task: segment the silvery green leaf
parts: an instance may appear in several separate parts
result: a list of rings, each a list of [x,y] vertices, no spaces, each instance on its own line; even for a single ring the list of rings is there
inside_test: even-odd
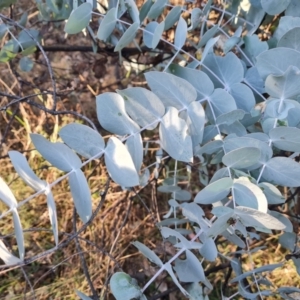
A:
[[[218,36],[214,38],[211,38],[207,41],[204,49],[201,56],[201,60],[202,64],[203,62],[207,56],[208,54],[212,54],[213,52],[213,48],[214,46],[218,41],[220,37],[221,36]],[[209,72],[212,73],[212,76],[216,77],[213,72]],[[206,70],[209,71],[209,70],[210,69]],[[201,41],[200,42],[201,44]]]
[[[140,22],[139,11],[136,4],[134,0],[124,0],[125,4],[133,22],[135,23],[135,22],[139,23]]]
[[[223,149],[221,150],[214,155],[210,161],[211,164],[218,164],[222,162],[222,159],[224,155],[224,151]]]
[[[300,186],[299,177],[300,179],[300,165],[296,162],[289,158],[283,157],[273,157],[266,163],[263,171],[262,176],[265,180],[271,183],[289,187],[296,187]]]
[[[193,148],[191,136],[187,132],[188,127],[185,121],[178,117],[178,113],[177,109],[173,107],[169,107],[166,113],[162,119],[159,129],[159,133],[161,145],[164,150],[173,158],[180,161],[189,162],[193,162]]]
[[[270,15],[274,15],[279,14],[285,10],[288,6],[289,5],[291,0],[271,0],[273,1],[267,0],[261,0],[261,4],[263,9]]]
[[[192,283],[188,285],[186,289],[187,289],[187,291],[190,295],[190,300],[208,300],[208,299],[207,295],[205,295],[201,285],[198,283]]]
[[[83,293],[77,290],[75,290],[75,291],[77,295],[77,296],[81,298],[81,300],[91,300],[93,299],[87,296]]]
[[[53,234],[54,236],[55,244],[58,245],[58,229],[57,216],[57,212],[55,203],[53,195],[50,189],[50,188],[45,191],[45,195],[47,196],[47,203],[49,216],[52,227]]]
[[[155,1],[147,15],[150,20],[155,19],[161,14],[164,9],[165,5],[167,4],[168,0],[159,0]]]
[[[195,155],[200,155],[205,153],[206,154],[212,154],[220,151],[223,147],[223,141],[221,140],[215,140],[207,143],[196,152]]]
[[[220,179],[212,183],[211,183],[199,192],[196,196],[194,200],[196,203],[205,204],[211,204],[215,202],[219,201],[226,197],[228,195],[233,184],[233,180],[229,177],[225,177],[225,178]]]
[[[170,218],[163,220],[155,224],[160,228],[161,227],[177,225],[186,224],[188,223],[188,220],[184,219],[173,218]]]
[[[262,190],[266,197],[269,205],[277,205],[285,202],[285,197],[283,197],[277,187],[276,187],[270,183],[266,182],[262,182],[257,185],[262,189]]]
[[[111,132],[122,136],[128,134],[136,133],[139,129],[138,125],[128,116],[125,107],[124,99],[118,94],[114,93],[104,93],[96,97],[97,111],[97,115],[99,122],[104,129]]]
[[[187,24],[185,20],[181,17],[180,17],[176,27],[175,33],[174,44],[175,48],[180,49],[184,46],[187,36]]]
[[[152,0],[146,0],[140,9],[139,15],[140,21],[141,24],[145,19],[151,8],[154,3]]]
[[[22,262],[20,259],[15,256],[11,254],[5,245],[0,238],[0,258],[4,261],[5,265],[10,266],[8,265],[13,265],[18,264]]]
[[[284,231],[287,232],[293,232],[293,225],[289,219],[281,213],[276,211],[271,210],[267,212],[279,221],[285,225],[285,227]]]
[[[130,154],[134,164],[137,172],[139,172],[142,164],[143,158],[143,144],[142,139],[140,134],[135,134],[131,136],[126,140],[125,145],[127,149]]]
[[[157,266],[161,267],[163,264],[160,258],[151,250],[148,247],[141,243],[137,241],[130,243],[133,245],[148,259],[152,262],[156,264]]]
[[[203,135],[203,139],[202,144],[205,144],[212,139],[216,137],[219,133],[218,129],[217,131],[217,126],[215,125],[208,125],[206,126],[205,126]]]
[[[121,50],[126,46],[133,41],[139,28],[139,23],[137,22],[132,24],[128,27],[128,28],[123,34],[117,44],[114,49],[114,52],[120,51]]]
[[[296,270],[299,276],[300,274],[300,258],[292,257],[292,260],[296,268]]]
[[[30,167],[26,159],[22,154],[17,151],[9,151],[9,156],[12,163],[16,171],[21,178],[31,187],[36,191],[39,191],[43,189],[47,186],[46,182],[38,178],[31,168]]]
[[[234,244],[240,247],[241,248],[245,248],[246,246],[245,242],[238,236],[235,234],[229,233],[227,229],[226,231],[222,232],[221,234],[225,239]]]
[[[283,230],[285,229],[285,225],[281,222],[269,214],[261,212],[252,208],[239,206],[234,209],[235,214],[239,219],[242,224],[247,227],[260,227],[275,230]]]
[[[19,62],[20,69],[24,72],[30,72],[32,69],[34,64],[31,58],[27,57],[22,57]]]
[[[181,109],[188,106],[188,104],[196,100],[197,96],[197,93],[195,89],[189,82],[174,75],[166,73],[155,71],[150,71],[145,74],[146,80],[152,91],[156,94],[166,107],[168,106],[172,106],[178,109]]]
[[[296,27],[300,27],[300,18],[299,16],[291,17],[293,16],[289,16],[285,15],[287,16],[282,16],[279,20],[279,24],[274,33],[274,38],[276,38],[278,42],[281,38],[282,38],[282,36],[290,30]]]
[[[299,297],[300,291],[300,289],[295,287],[285,286],[287,287],[281,287],[277,289],[277,290],[282,298],[282,299],[291,300],[296,300],[297,298],[295,297]],[[299,258],[298,260],[300,261]]]
[[[175,192],[174,194],[174,198],[179,201],[189,201],[191,198],[192,197],[190,192],[185,190],[181,190],[183,189],[180,190]]]
[[[143,31],[143,40],[146,46],[151,49],[155,49],[159,42],[161,38],[162,34],[164,30],[164,22],[163,20],[160,24],[155,21],[151,21],[153,22],[148,23]]]
[[[237,107],[234,98],[227,92],[223,89],[218,88],[214,90],[213,94],[209,96],[208,100],[211,104],[213,108],[214,114],[217,117],[225,113],[229,113],[232,111],[237,109]]]
[[[277,268],[281,267],[284,264],[280,263],[277,263],[279,264],[271,264],[260,267],[247,272],[245,272],[240,275],[239,275],[230,281],[230,283],[232,283],[240,281],[245,278],[249,276],[253,276],[253,274],[258,274],[264,272],[268,272],[272,271]]]
[[[244,80],[244,82],[250,86],[250,88],[252,88],[259,92],[259,93],[263,93],[264,91],[264,82],[261,78],[256,67],[252,67],[248,69],[247,69]]]
[[[50,142],[41,135],[37,134],[30,134],[31,139],[37,151],[48,161],[54,166],[61,170],[66,172],[70,172],[71,170],[80,168],[82,163],[78,156],[68,147],[64,144],[59,142],[55,143]]]
[[[235,180],[234,179],[234,183],[232,187],[232,193],[235,203],[241,206],[249,207],[260,211],[266,213],[268,209],[268,203],[266,198],[262,190],[256,185],[252,183],[247,179],[249,178],[241,177]]]
[[[245,148],[240,148],[229,152],[225,154],[222,160],[222,161],[227,167],[239,169],[246,169],[258,163],[261,156],[261,153],[259,149],[254,147],[243,147]]]
[[[288,249],[292,252],[294,252],[297,240],[297,235],[293,232],[284,232],[279,238],[279,242],[284,248]]]
[[[182,190],[181,189],[179,186],[175,185],[165,185],[165,184],[160,186],[156,189],[160,192],[165,193],[172,193],[178,191]]]
[[[255,169],[261,166],[261,164],[265,163],[266,162],[273,156],[273,152],[270,146],[265,142],[263,142],[257,139],[246,137],[242,136],[244,137],[233,138],[224,140],[224,148],[226,152],[226,153],[235,150],[246,147],[254,147],[260,150],[260,152],[259,163],[254,165],[251,168],[249,165],[248,170],[250,170]]]
[[[12,211],[14,227],[15,234],[17,242],[19,255],[21,260],[22,260],[23,262],[25,253],[24,240],[23,231],[22,226],[17,209],[14,207]]]
[[[283,99],[292,99],[300,94],[300,89],[298,84],[300,77],[300,71],[297,67],[293,66],[291,66],[281,75],[274,75],[270,74],[266,79],[265,85],[266,91],[271,97]]]
[[[268,46],[267,42],[264,41],[264,42],[260,40],[258,36],[255,33],[254,35],[248,36],[248,35],[243,38],[245,46],[244,52],[251,61],[251,62],[255,64],[256,62],[256,57],[261,53],[268,50],[269,47]],[[247,63],[246,59],[245,62]]]
[[[142,292],[135,279],[130,277],[129,275],[123,272],[118,272],[114,273],[110,280],[110,285],[111,291],[116,299],[117,300],[130,300],[135,298],[139,300],[142,295]]]
[[[221,132],[227,135],[233,134],[239,137],[245,136],[247,133],[247,131],[244,125],[242,125],[240,121],[236,121],[229,125],[227,124],[223,124],[219,125],[219,128]]]
[[[164,266],[164,269],[168,272],[171,277],[173,281],[183,294],[185,297],[189,297],[189,295],[187,291],[182,287],[178,280],[173,271],[172,266],[170,263],[166,263]]]
[[[74,204],[79,215],[82,221],[85,223],[89,220],[92,214],[92,204],[91,193],[86,179],[84,173],[79,169],[75,170],[69,174],[69,181],[71,193],[73,198]]]
[[[223,84],[225,84],[225,89],[230,89],[234,83],[238,83],[242,81],[244,77],[244,70],[243,66],[241,62],[236,55],[230,52],[224,57],[218,56],[213,53],[209,53],[204,60],[203,64],[207,67],[202,69],[210,78],[213,82],[216,87],[224,87]],[[209,71],[207,69],[208,67]]]
[[[267,134],[260,132],[254,132],[247,134],[246,138],[247,137],[259,140],[260,141],[268,143],[269,141],[269,136]]]
[[[184,203],[180,205],[182,209],[182,214],[186,217],[192,222],[194,222],[198,224],[201,228],[204,223],[204,219],[203,217],[205,216],[204,212],[201,207],[197,204],[193,202],[191,203]]]
[[[188,31],[194,30],[200,23],[201,22],[201,18],[203,15],[203,13],[201,9],[197,7],[195,8],[193,8],[191,12],[191,16],[190,21],[191,25],[188,27]]]
[[[294,100],[286,100],[282,101],[281,99],[276,99],[272,98],[267,101],[267,104],[264,112],[265,116],[282,120],[286,118],[287,118],[290,109],[297,108],[295,107],[299,104]]]
[[[230,112],[225,113],[220,115],[216,118],[216,124],[225,124],[230,125],[234,123],[235,121],[240,120],[244,117],[245,113],[242,109],[238,109]]]
[[[214,206],[211,212],[213,214],[217,217],[221,217],[223,215],[232,211],[232,208],[231,208],[227,206]],[[216,202],[214,205],[217,204]],[[220,203],[222,203],[221,201]]]
[[[216,260],[218,253],[217,248],[214,241],[211,237],[208,237],[204,242],[202,247],[199,251],[202,256],[207,260],[212,262]]]
[[[97,32],[97,36],[99,40],[101,40],[106,41],[113,31],[115,27],[117,21],[116,16],[117,12],[116,14],[117,9],[118,8],[114,7],[107,12],[105,16],[101,22]]]
[[[298,17],[300,14],[300,2],[297,0],[291,0],[290,4],[289,5],[285,11],[285,16],[289,16]]]
[[[148,130],[152,130],[157,127],[158,121],[165,113],[165,108],[163,104],[159,98],[152,92],[144,88],[137,87],[135,88],[128,88],[124,90],[117,90],[117,93],[121,95],[124,98],[125,108],[130,117],[139,125],[142,127],[147,127]]]
[[[178,258],[175,260],[175,264],[174,269],[180,281],[185,282],[192,282],[196,283],[200,282],[204,282],[207,280],[206,279],[203,268],[199,260],[191,251],[187,250],[186,249],[185,255],[186,253],[186,259],[184,260]]]
[[[165,25],[164,29],[165,31],[169,29],[178,21],[181,14],[182,7],[180,6],[174,6],[168,14],[165,19]]]
[[[126,187],[130,187],[135,186],[139,184],[139,178],[132,159],[130,154],[124,144],[120,140],[115,137],[110,137],[105,150],[105,163],[109,174],[114,181],[120,185]]]
[[[72,123],[63,127],[59,132],[59,134],[62,139],[68,146],[74,150],[79,154],[86,158],[90,158],[98,154],[97,158],[100,158],[102,155],[105,147],[105,143],[101,135],[95,130],[85,125],[77,123]]]
[[[229,212],[219,217],[212,225],[208,230],[206,233],[207,237],[215,237],[224,232],[230,225],[230,221],[229,219],[234,215],[234,211],[232,209],[231,212]]]
[[[257,61],[256,66],[261,77],[264,81],[268,75],[272,74],[277,75],[282,75],[291,66],[298,67],[296,68],[300,69],[300,52],[293,49],[279,47],[274,49],[263,52],[257,56]]]
[[[229,171],[227,167],[224,167],[216,171],[210,181],[210,183],[212,183],[220,179],[225,177],[229,177],[230,176]]]
[[[208,97],[212,94],[214,90],[214,86],[212,82],[208,76],[203,72],[199,70],[190,69],[190,68],[183,67],[177,64],[171,64],[168,70],[171,73],[186,80],[191,84],[193,85],[197,92],[197,99],[200,99]]]
[[[205,33],[201,38],[200,41],[197,46],[198,49],[204,47],[211,38],[213,38],[214,35],[218,32],[219,28],[219,26],[217,25],[212,26],[209,30],[208,29]],[[219,39],[219,37],[216,38]],[[216,39],[215,42],[217,41]]]
[[[246,112],[250,112],[253,107],[255,106],[256,102],[252,91],[247,85],[240,83],[236,83],[231,86],[230,93],[232,95],[236,102],[237,108],[240,109],[244,110]]]
[[[181,234],[177,231],[173,229],[166,227],[162,227],[161,229],[161,233],[164,238],[167,238],[171,236],[176,237],[176,238],[181,241],[173,246],[175,247],[189,249],[200,249],[202,246],[202,244],[198,242],[193,242],[188,240]]]
[[[64,31],[69,34],[75,34],[80,32],[87,27],[90,21],[93,8],[91,4],[87,2],[85,2],[72,11],[70,16],[65,26]]]
[[[225,54],[226,54],[236,46],[241,40],[241,38],[237,36],[232,36],[228,39],[227,39],[223,46],[223,50]]]
[[[184,119],[186,122],[188,126],[189,134],[191,136],[193,144],[193,147],[195,147],[201,143],[203,138],[204,127],[205,123],[205,113],[203,108],[200,102],[195,101],[191,103],[190,103],[187,108],[185,112],[185,110],[180,113],[180,117]]]
[[[16,207],[17,207],[18,204],[13,194],[8,186],[2,178],[0,176],[0,198],[5,204],[11,208]]]
[[[33,46],[36,46],[36,42],[32,39],[33,36],[36,40],[40,41],[41,39],[40,33],[38,30],[34,29],[28,29],[25,31],[26,30],[22,30],[18,36],[18,45],[21,45],[23,50],[27,48],[29,48]]]
[[[300,152],[300,130],[299,128],[287,127],[277,127],[270,130],[269,135],[273,145],[279,149],[287,151],[298,152]]]
[[[278,42],[277,47],[284,47],[294,49],[298,51],[300,51],[300,43],[298,37],[300,33],[300,27],[295,27],[284,34]]]

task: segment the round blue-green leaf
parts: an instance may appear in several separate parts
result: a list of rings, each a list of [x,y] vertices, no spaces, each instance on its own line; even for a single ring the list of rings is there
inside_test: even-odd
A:
[[[299,128],[287,127],[276,127],[269,131],[270,138],[274,146],[282,150],[296,152],[300,152],[300,130]]]
[[[182,7],[180,6],[174,6],[170,12],[168,14],[165,20],[165,25],[164,30],[167,30],[171,28],[178,20],[181,14]]]
[[[239,169],[246,169],[258,163],[261,155],[261,153],[259,149],[254,147],[243,147],[245,148],[240,148],[229,152],[223,156],[222,161],[227,167]]]
[[[90,158],[98,154],[98,159],[102,156],[105,145],[104,141],[101,135],[95,130],[85,125],[77,123],[73,123],[65,126],[58,132],[63,141],[71,148],[81,155],[86,158]]]
[[[128,134],[137,132],[139,129],[138,125],[129,117],[125,109],[125,105],[124,100],[119,94],[113,93],[104,93],[96,97],[96,101],[97,115],[99,122],[104,129],[111,132],[122,136]]]
[[[28,72],[32,70],[34,64],[32,60],[30,58],[26,57],[22,57],[20,60],[19,65],[21,70],[25,72]]]
[[[55,143],[50,142],[41,135],[37,134],[31,134],[30,136],[33,143],[37,151],[48,161],[54,166],[63,171],[68,172],[74,169],[81,168],[82,163],[78,156],[67,146],[64,144],[59,142]]]
[[[283,74],[279,75],[275,75],[271,74],[266,78],[265,87],[267,93],[272,97],[281,99],[295,99],[300,93],[300,88],[299,84],[300,76],[300,69],[294,66],[289,66],[287,70]],[[299,28],[299,35],[300,33],[300,26]]]
[[[151,7],[149,12],[148,13],[148,18],[152,20],[157,18],[162,12],[164,8],[168,1],[169,0],[156,0],[152,6]]]
[[[106,41],[107,39],[113,31],[115,27],[117,21],[116,16],[116,10],[118,10],[114,7],[115,8],[110,9],[102,20],[98,29],[97,36],[100,40]]]
[[[295,27],[284,34],[278,42],[277,47],[285,47],[297,50],[298,51],[300,51],[300,40],[299,42],[300,27]]]
[[[117,183],[122,186],[127,187],[135,186],[139,184],[139,177],[132,159],[130,154],[124,144],[120,140],[115,137],[111,137],[108,142],[105,151],[105,163],[108,171],[112,179]]]
[[[130,26],[125,32],[120,39],[114,49],[115,52],[118,51],[122,50],[123,48],[133,41],[136,35],[137,31],[139,27],[139,23],[136,22],[131,25]]]
[[[87,27],[90,21],[93,8],[91,4],[87,2],[85,2],[79,6],[74,10],[72,12],[65,26],[64,31],[69,34],[75,34],[80,32]]]
[[[300,164],[289,158],[285,157],[274,157],[267,162],[263,171],[262,177],[267,181],[271,183],[289,187],[296,187],[300,186]]]
[[[69,181],[71,193],[73,198],[76,209],[82,221],[85,223],[89,220],[92,214],[92,204],[91,193],[85,176],[81,169],[77,169],[75,170],[69,174]]]
[[[265,80],[267,76],[271,74],[278,75],[282,75],[290,66],[294,66],[300,69],[300,52],[293,49],[279,47],[263,52],[256,57],[257,61],[256,66],[259,73],[263,80]]]
[[[180,16],[176,29],[175,33],[175,37],[174,44],[177,49],[181,49],[185,43],[187,36],[187,24],[185,20],[181,17]]]
[[[160,24],[154,21],[147,24],[143,32],[143,39],[145,44],[148,48],[152,49],[156,48],[156,47],[159,42],[161,37],[164,30],[164,22],[161,22]]]
[[[225,177],[225,178],[220,179],[212,183],[211,183],[199,192],[196,196],[194,200],[196,203],[205,204],[211,204],[221,200],[227,196],[228,195],[233,184],[233,180],[229,177]]]
[[[140,298],[142,294],[140,288],[137,283],[135,279],[132,278],[127,274],[123,272],[118,272],[114,274],[113,275],[110,280],[110,284],[111,290],[116,300],[130,300],[134,298],[139,299],[141,299]]]
[[[279,14],[285,10],[288,6],[289,5],[291,0],[261,0],[261,3],[262,7],[266,13],[267,12],[270,15],[274,15]]]
[[[149,130],[153,130],[158,124],[161,118],[165,113],[165,108],[161,100],[152,92],[144,88],[136,87],[134,88],[128,88],[124,90],[117,90],[117,93],[121,95],[124,98],[125,108],[130,117],[139,125]]]

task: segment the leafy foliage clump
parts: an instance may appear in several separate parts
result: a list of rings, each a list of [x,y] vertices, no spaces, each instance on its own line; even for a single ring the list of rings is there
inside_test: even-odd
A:
[[[8,151],[9,156],[17,173],[37,193],[19,204],[4,179],[0,181],[0,198],[9,208],[2,216],[12,213],[19,256],[14,255],[0,239],[0,256],[6,266],[26,264],[23,230],[18,212],[19,207],[40,193],[46,194],[55,244],[59,247],[58,227],[55,200],[51,191],[53,185],[67,177],[77,213],[86,228],[94,217],[90,188],[82,167],[103,157],[109,177],[123,188],[132,191],[136,186],[144,187],[151,181],[151,172],[156,179],[164,158],[168,157],[174,162],[172,175],[166,176],[158,191],[169,195],[169,211],[157,225],[164,240],[172,244],[177,253],[171,257],[161,258],[147,246],[135,240],[132,244],[157,267],[157,272],[142,289],[128,274],[117,272],[110,278],[111,291],[117,299],[147,299],[147,288],[165,270],[183,295],[191,299],[208,299],[207,290],[211,291],[219,288],[211,284],[204,271],[203,263],[216,261],[218,255],[228,261],[235,276],[230,283],[238,283],[238,294],[247,299],[279,296],[285,299],[291,299],[289,295],[300,291],[297,287],[281,287],[273,290],[272,283],[261,274],[283,266],[284,262],[252,267],[250,271],[244,271],[241,253],[250,256],[261,248],[250,248],[253,241],[280,231],[279,243],[290,251],[289,255],[300,275],[300,264],[298,238],[292,223],[297,221],[297,216],[284,214],[281,208],[284,204],[291,211],[295,203],[282,192],[286,187],[294,197],[300,184],[300,167],[299,162],[300,142],[300,3],[296,0],[271,0],[226,1],[223,6],[217,6],[210,0],[200,6],[172,6],[164,0],[146,0],[140,8],[133,0],[110,1],[104,14],[101,5],[93,1],[80,2],[76,1],[36,1],[41,21],[66,20],[64,31],[70,35],[85,31],[91,34],[95,53],[101,42],[107,45],[122,58],[122,50],[130,45],[155,57],[163,57],[159,64],[144,73],[147,87],[130,87],[96,95],[96,111],[99,124],[112,135],[106,141],[93,124],[89,126],[78,123],[67,124],[58,131],[62,142],[51,142],[39,134],[31,134],[31,140],[37,151],[53,166],[66,173],[57,182],[49,183],[41,179],[33,172],[24,156],[19,151]],[[0,52],[0,62],[12,61],[21,51],[20,69],[30,71],[34,62],[28,57],[39,48],[43,52],[40,33],[34,29],[26,29],[26,15],[19,22],[2,15],[1,36],[10,35]],[[156,141],[160,148],[152,165],[146,165],[146,159],[149,142],[142,137],[147,131],[147,136],[159,135]],[[264,19],[271,20],[273,15],[280,19],[270,39],[262,40]],[[193,173],[199,173],[199,183],[185,190],[180,184],[183,175],[178,172],[179,166],[186,169],[185,177],[188,181]],[[218,250],[216,242],[220,237],[237,247],[236,251],[226,256]],[[92,29],[90,23],[93,17],[100,18],[97,30]],[[171,50],[166,56],[159,43],[168,44]],[[218,12],[218,20],[214,22],[209,19],[211,11]],[[21,30],[17,37],[11,33],[13,26]],[[165,36],[172,29],[175,35],[172,41]],[[235,295],[222,294],[222,299],[232,299]],[[90,299],[79,291],[81,299]],[[6,1],[4,8],[16,1]],[[49,64],[50,78],[53,72]],[[55,80],[52,87],[55,93]],[[208,207],[211,214],[205,213]]]

